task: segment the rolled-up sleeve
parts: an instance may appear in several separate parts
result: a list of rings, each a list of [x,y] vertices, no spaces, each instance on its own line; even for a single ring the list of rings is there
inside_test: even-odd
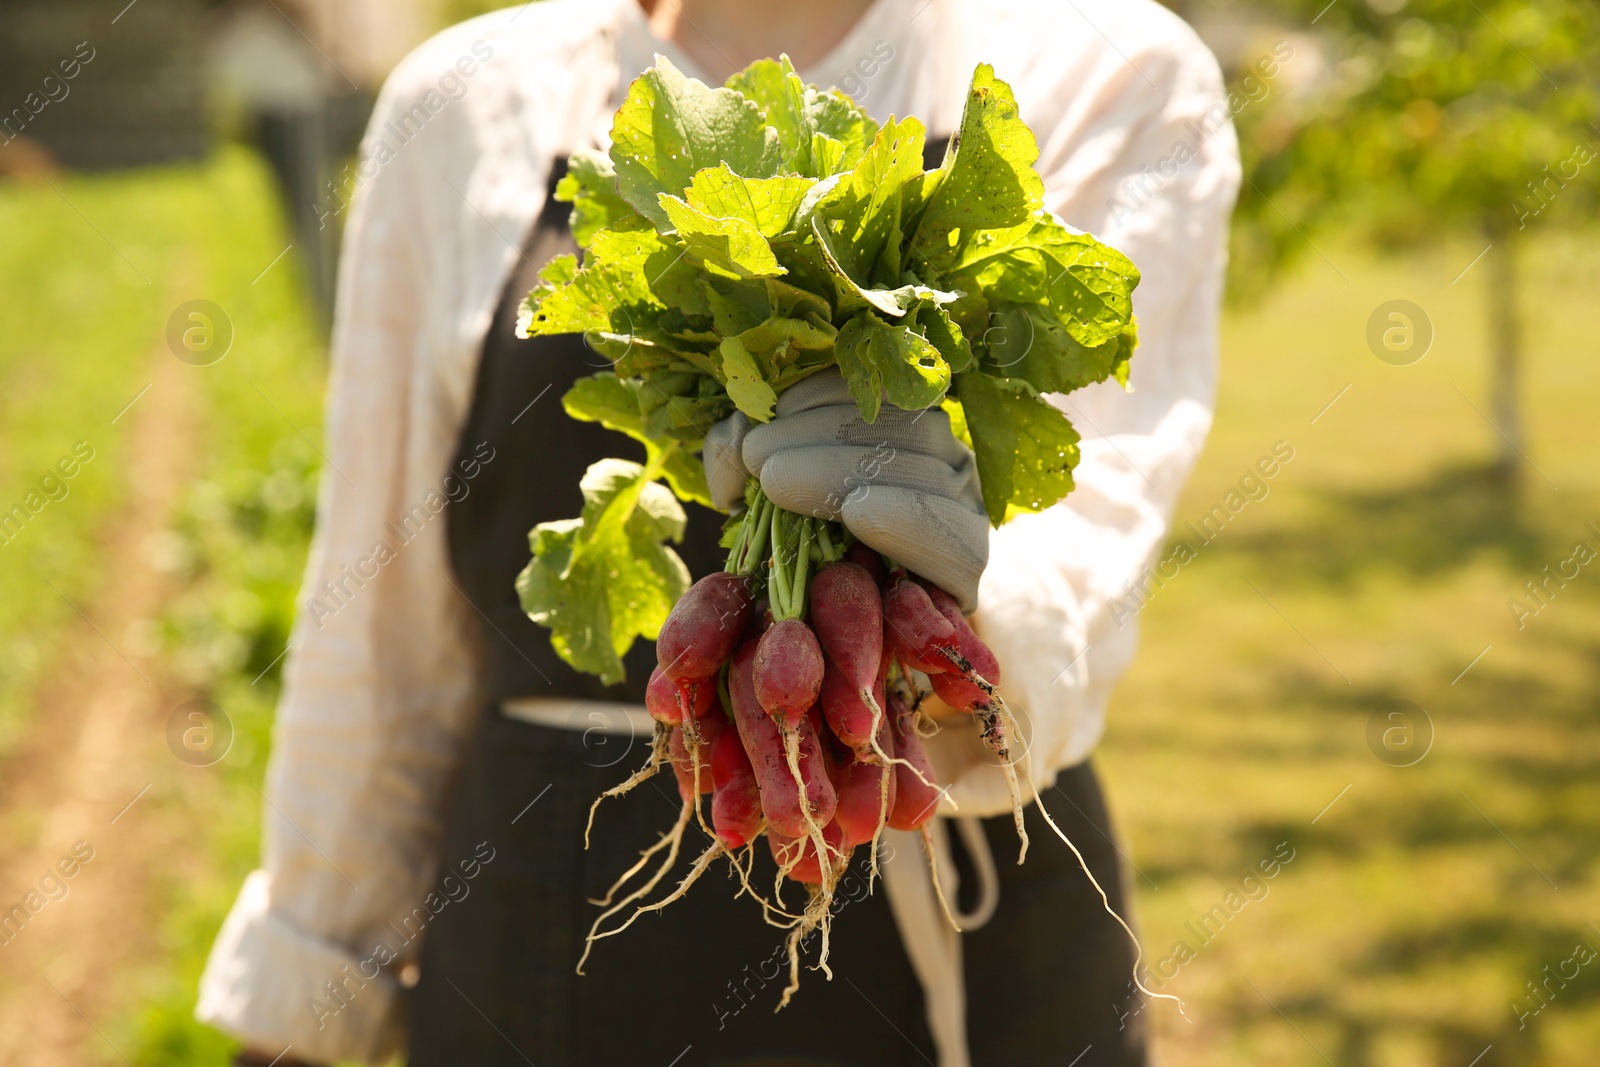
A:
[[[1054,400],[1084,436],[1072,494],[1041,514],[1021,516],[994,533],[975,623],[1000,659],[1009,701],[1022,712],[1029,764],[1041,789],[1063,768],[1086,758],[1102,734],[1109,691],[1133,659],[1137,631],[1131,595],[1165,542],[1174,505],[1209,431],[1217,368],[1217,333],[1228,224],[1239,181],[1237,146],[1221,77],[1210,51],[1171,14],[1119,15],[1113,4],[1083,5],[1081,32],[1107,38],[1101,59],[1056,86],[1018,82],[1022,114],[1039,133],[1048,207],[1126,253],[1143,272],[1134,300],[1142,342],[1131,366],[1131,392],[1109,382]],[[951,791],[964,813],[991,813],[1008,807],[1004,784],[991,767],[970,766]],[[1149,12],[1155,5],[1130,5],[1122,11]]]

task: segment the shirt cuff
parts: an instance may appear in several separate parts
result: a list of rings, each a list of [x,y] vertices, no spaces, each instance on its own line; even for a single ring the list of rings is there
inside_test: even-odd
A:
[[[399,986],[388,973],[377,971],[375,961],[362,958],[301,929],[270,908],[269,874],[261,869],[250,874],[218,936],[201,979],[195,1018],[229,1033],[264,1052],[275,1054],[289,1046],[295,1059],[326,1062],[353,1060],[369,1064],[386,1062],[406,1044]]]

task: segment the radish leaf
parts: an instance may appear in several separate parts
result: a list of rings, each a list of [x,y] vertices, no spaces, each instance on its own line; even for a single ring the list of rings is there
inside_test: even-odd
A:
[[[1072,470],[1079,460],[1079,437],[1064,414],[1044,400],[1033,387],[1021,379],[996,377],[985,373],[968,373],[957,377],[956,392],[974,448],[983,498],[993,526],[999,527],[1012,511],[1039,511],[1057,502],[1073,488]]]

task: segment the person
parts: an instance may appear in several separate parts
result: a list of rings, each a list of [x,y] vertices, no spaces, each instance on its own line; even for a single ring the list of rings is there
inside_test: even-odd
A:
[[[1226,231],[1240,169],[1218,64],[1186,24],[1151,0],[819,0],[803,5],[726,0],[548,0],[474,19],[439,34],[399,65],[380,94],[367,135],[340,268],[319,522],[288,662],[265,792],[263,856],[222,927],[200,985],[197,1016],[245,1042],[239,1063],[380,1062],[405,1054],[411,1064],[854,1064],[1145,1063],[1144,1004],[1133,985],[1134,948],[1070,852],[1028,808],[1032,849],[1021,867],[1003,778],[957,722],[933,753],[948,794],[935,834],[964,932],[942,925],[915,844],[886,848],[883,881],[872,886],[858,863],[843,881],[832,939],[832,981],[812,971],[781,1013],[782,939],[729,879],[705,878],[684,899],[596,946],[581,977],[573,971],[606,886],[673,821],[678,799],[660,778],[601,808],[588,852],[583,832],[590,801],[641,763],[649,731],[638,705],[654,651],[643,641],[627,656],[628,683],[609,689],[569,668],[519,609],[513,586],[533,524],[578,514],[578,478],[593,459],[630,454],[622,436],[564,415],[559,397],[575,380],[606,365],[577,338],[513,339],[516,307],[543,262],[575,247],[552,189],[571,150],[603,146],[628,83],[659,54],[713,85],[754,59],[788,52],[807,81],[842,87],[878,119],[915,114],[929,126],[931,166],[956,126],[973,65],[990,61],[1038,136],[1047,207],[1128,254],[1144,273],[1135,297],[1141,340],[1128,392],[1109,382],[1058,400],[1084,437],[1074,492],[1062,503],[973,538],[968,519],[857,534],[891,538],[910,569],[942,567],[1003,667],[1006,693],[1027,714],[1025,758],[1050,808],[1121,915],[1130,910],[1111,822],[1088,758],[1103,730],[1107,697],[1135,651],[1134,588],[1163,542],[1174,502],[1210,427]],[[739,477],[784,464],[803,494],[834,494],[829,465],[781,461],[805,448],[867,437],[825,383],[788,403],[762,456],[737,447],[716,462]],[[882,484],[923,460],[946,474],[910,488],[915,511],[974,511],[969,462],[940,420],[898,439]],[[716,513],[693,508],[681,553],[696,576],[720,566]]]

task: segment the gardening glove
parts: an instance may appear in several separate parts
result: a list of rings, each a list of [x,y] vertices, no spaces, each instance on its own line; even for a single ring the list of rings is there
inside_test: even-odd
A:
[[[772,421],[752,427],[740,412],[718,423],[707,436],[703,456],[714,503],[727,510],[742,502],[745,479],[755,473],[767,497],[790,512],[842,522],[857,539],[948,591],[969,612],[976,608],[979,579],[988,560],[989,530],[972,452],[953,436],[947,414],[938,408],[910,412],[884,403],[874,424],[863,421],[841,373],[834,368],[809,377],[783,392]]]

